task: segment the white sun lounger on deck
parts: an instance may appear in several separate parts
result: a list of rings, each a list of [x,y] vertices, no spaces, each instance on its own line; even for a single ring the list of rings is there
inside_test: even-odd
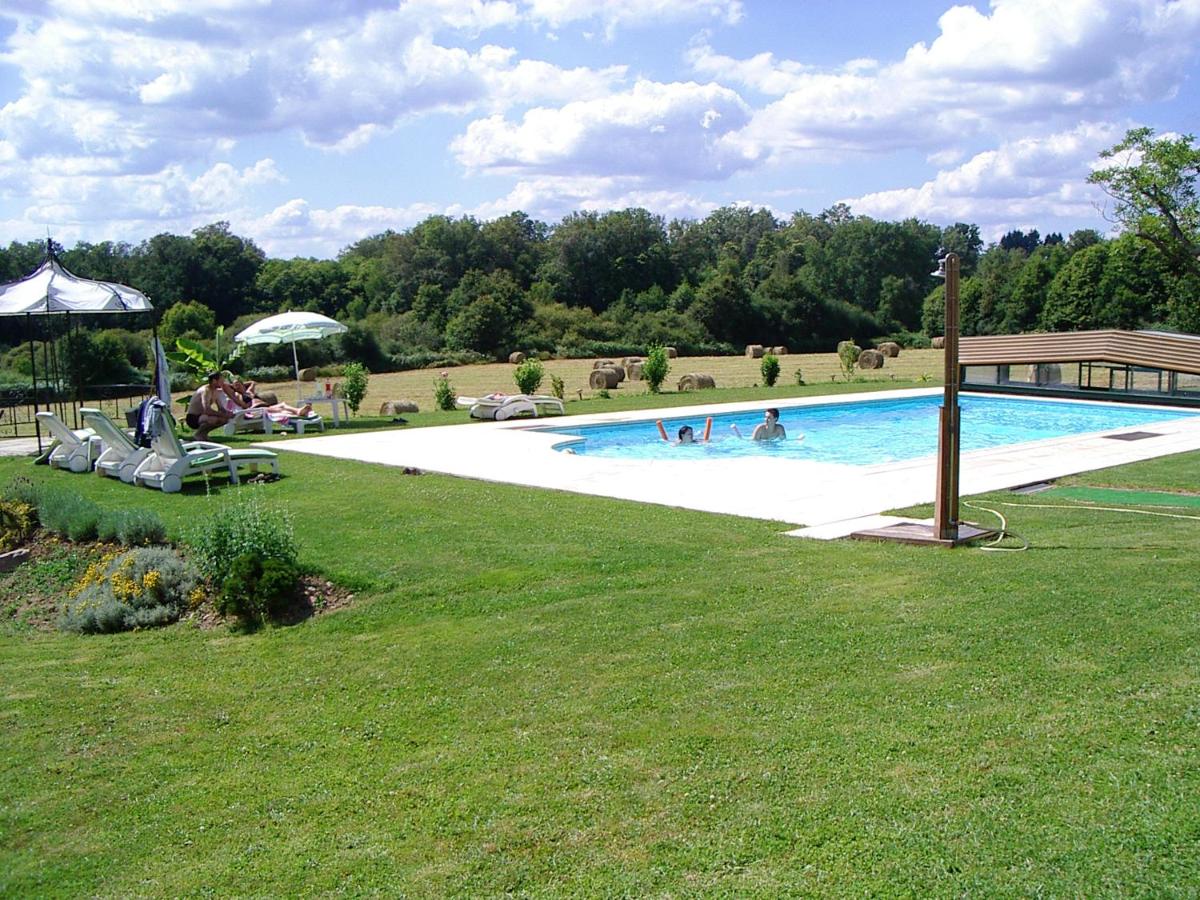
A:
[[[55,413],[48,411],[37,411],[36,417],[40,424],[48,430],[54,439],[48,455],[48,462],[52,467],[65,469],[77,473],[82,473],[90,470],[99,451],[99,445],[91,428],[78,430],[70,429]]]
[[[190,475],[216,470],[226,470],[232,484],[239,484],[237,468],[243,465],[257,466],[262,463],[269,464],[274,473],[278,474],[278,461],[275,452],[258,449],[232,449],[224,445],[206,441],[181,442],[175,432],[173,421],[161,409],[158,414],[164,419],[160,426],[153,429],[151,452],[136,468],[134,478],[138,484],[161,489],[164,493],[181,491],[182,479]]]
[[[548,410],[553,410],[560,414],[564,413],[563,401],[555,397],[545,395],[505,394],[494,394],[482,398],[458,397],[456,402],[459,407],[468,407],[473,418],[502,421],[523,414],[530,414],[535,417],[542,415]]]
[[[122,482],[133,483],[136,468],[151,452],[149,448],[138,447],[127,433],[98,408],[80,408],[80,414],[84,421],[96,434],[103,448],[95,464],[95,472],[101,476],[119,477]]]

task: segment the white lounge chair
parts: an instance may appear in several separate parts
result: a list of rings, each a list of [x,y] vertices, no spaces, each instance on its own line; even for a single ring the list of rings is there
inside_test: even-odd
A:
[[[49,450],[48,461],[52,467],[65,469],[77,473],[89,472],[99,452],[99,445],[91,428],[76,430],[70,429],[55,413],[48,411],[37,411],[36,418],[50,433],[54,440]]]
[[[555,410],[560,414],[565,413],[562,400],[549,395],[503,394],[493,394],[481,398],[457,397],[456,404],[461,407],[468,407],[473,418],[502,421],[523,414],[530,414],[535,417],[542,415],[545,410]]]
[[[134,476],[136,483],[170,492],[181,491],[182,479],[190,475],[221,469],[227,470],[231,484],[239,484],[237,468],[245,464],[254,468],[265,462],[278,475],[278,456],[271,451],[259,449],[232,449],[224,445],[206,441],[181,442],[175,432],[173,422],[163,409],[156,412],[162,419],[161,424],[152,427],[151,452],[135,469]]]
[[[227,437],[242,432],[260,432],[271,435],[276,431],[294,430],[298,435],[304,435],[306,428],[315,428],[324,432],[324,420],[321,415],[313,413],[306,417],[292,416],[285,413],[267,413],[262,408],[238,409],[233,416],[223,427],[223,432]]]
[[[95,463],[95,473],[100,476],[118,477],[122,482],[133,483],[136,468],[151,452],[150,448],[138,447],[124,429],[120,427],[98,408],[81,408],[80,413],[84,421],[95,433],[102,444],[102,449]]]

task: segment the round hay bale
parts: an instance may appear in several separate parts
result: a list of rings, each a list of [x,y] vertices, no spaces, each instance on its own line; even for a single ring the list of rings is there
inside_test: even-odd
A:
[[[895,358],[899,356],[901,348],[899,344],[895,342],[883,342],[878,345],[876,349],[886,357],[891,358]]]
[[[593,369],[605,368],[613,366],[617,364],[613,360],[603,359],[598,359],[593,362]]]
[[[878,369],[883,367],[885,358],[883,354],[877,350],[863,350],[858,359],[857,364],[860,369]]]
[[[931,347],[934,349],[945,349],[945,336],[936,336],[931,339]]]
[[[614,363],[612,366],[605,367],[615,372],[617,376],[618,383],[622,382],[626,380],[626,369],[622,366]]]
[[[266,392],[258,392],[258,398],[268,405],[274,405],[279,402],[277,394],[271,390]]]
[[[315,367],[300,368],[298,375],[301,382],[315,382],[318,377],[318,369]]]
[[[745,356],[748,358],[761,358],[764,354],[764,346],[760,344],[747,344],[745,350]]]
[[[631,362],[627,370],[627,376],[630,381],[638,381],[642,380],[642,372],[643,362]]]
[[[526,356],[523,352],[515,351],[509,355],[508,363],[515,364],[519,364],[525,361]]]
[[[380,415],[396,415],[404,413],[414,413],[419,412],[418,404],[409,400],[390,400],[382,403],[379,411]]]
[[[769,348],[769,352],[774,355],[779,356],[789,355],[788,347],[781,345],[773,347]]]
[[[669,359],[673,359],[678,357],[678,353],[676,348],[672,346],[667,346],[663,348],[666,352]]]
[[[589,380],[589,386],[595,390],[616,388],[619,381],[616,371],[611,368],[597,368],[590,373]]]
[[[713,376],[707,374],[697,373],[690,373],[681,377],[677,386],[677,391],[687,391],[707,389],[715,389],[716,385]]]
[[[644,358],[639,356],[630,356],[622,359],[620,365],[628,370],[631,365],[644,362]]]

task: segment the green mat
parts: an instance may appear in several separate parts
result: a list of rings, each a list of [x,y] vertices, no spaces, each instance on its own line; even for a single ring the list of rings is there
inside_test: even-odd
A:
[[[1075,487],[1066,486],[1052,488],[1039,494],[1040,497],[1053,497],[1058,499],[1075,500],[1110,506],[1135,505],[1189,508],[1200,508],[1200,495],[1183,494],[1164,492],[1117,489],[1081,486]]]

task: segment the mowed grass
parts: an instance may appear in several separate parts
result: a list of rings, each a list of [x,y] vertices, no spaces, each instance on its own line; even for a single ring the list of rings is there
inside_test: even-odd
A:
[[[422,411],[433,410],[433,386],[441,371],[446,371],[457,395],[477,397],[498,391],[515,394],[517,390],[513,375],[515,366],[504,362],[443,369],[423,369],[371,375],[367,392],[361,408],[364,413],[377,412],[384,401],[408,399],[418,403]],[[672,359],[661,397],[673,398],[678,380],[687,373],[711,374],[720,389],[748,389],[762,384],[761,360],[738,356],[719,357],[691,357]],[[902,350],[900,356],[886,360],[884,368],[877,370],[856,370],[853,385],[863,389],[895,386],[895,382],[919,382],[933,386],[942,382],[944,353],[940,350]],[[797,385],[796,370],[800,369],[810,390],[846,382],[835,353],[785,355],[780,357],[781,371],[774,395],[762,387],[763,396],[792,396]],[[550,374],[563,378],[565,399],[576,402],[593,398],[596,393],[587,384],[595,360],[587,359],[546,360],[542,393],[550,393]],[[614,401],[647,393],[645,381],[626,381],[609,393]],[[291,403],[296,397],[295,381],[263,386],[277,392],[280,399]],[[711,394],[681,394],[692,402],[705,402]],[[314,389],[312,384],[303,386],[306,392]]]
[[[1198,522],[1082,509],[1004,508],[1011,527],[1032,544],[1024,554],[787,539],[770,523],[288,455],[280,483],[168,495],[2,459],[0,480],[18,473],[69,484],[106,505],[138,503],[158,510],[177,532],[219,510],[235,490],[254,490],[294,514],[304,561],[359,591],[354,608],[294,627],[247,636],[184,627],[112,637],[13,634],[1,637],[0,893],[7,895],[288,895],[322,893],[416,895],[1191,895],[1200,883],[1200,617],[1196,604]],[[1200,453],[1079,477],[1074,482],[1197,490]]]

